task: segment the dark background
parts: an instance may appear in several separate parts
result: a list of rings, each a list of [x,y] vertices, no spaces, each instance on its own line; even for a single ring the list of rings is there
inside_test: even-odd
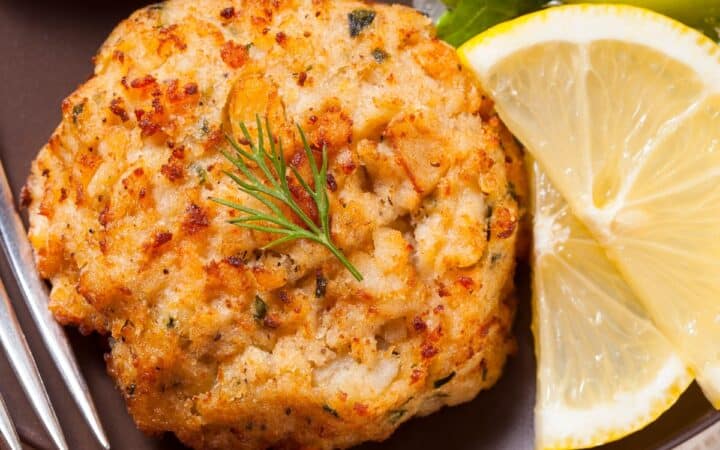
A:
[[[19,192],[28,172],[31,159],[48,138],[60,119],[60,102],[91,74],[92,68],[90,59],[117,22],[148,1],[102,1],[0,0],[0,155],[15,193]],[[362,450],[396,450],[432,448],[479,450],[531,450],[533,446],[532,411],[534,400],[535,365],[529,328],[529,300],[527,268],[520,268],[518,282],[522,292],[517,327],[519,351],[509,362],[504,376],[495,387],[472,402],[406,424],[389,440],[382,444],[367,444]],[[106,345],[99,336],[83,337],[70,328],[68,332],[114,450],[182,449],[171,435],[154,438],[146,437],[136,430],[114,385],[105,373],[103,358]],[[0,270],[36,358],[72,450],[94,450],[99,448],[64,387],[34,328],[4,260],[0,257]],[[668,449],[720,418],[703,398],[698,388],[694,384],[674,408],[647,429],[624,440],[601,449],[606,450],[635,450]],[[29,406],[4,357],[0,351],[0,389],[8,404],[22,439],[31,446],[40,449],[50,449],[49,441]]]

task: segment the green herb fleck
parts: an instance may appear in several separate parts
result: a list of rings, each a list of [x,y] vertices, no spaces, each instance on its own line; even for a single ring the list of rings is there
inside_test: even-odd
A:
[[[491,236],[491,223],[493,211],[493,207],[491,205],[487,207],[486,214],[486,241],[490,242]]]
[[[491,255],[491,259],[490,261],[492,265],[496,264],[498,261],[502,259],[503,255],[502,253],[494,253]]]
[[[327,287],[328,281],[324,276],[322,272],[318,270],[316,273],[316,281],[315,298],[321,298],[325,296]]]
[[[228,222],[239,227],[270,233],[284,235],[261,248],[263,250],[299,239],[306,239],[323,245],[346,267],[359,282],[364,278],[332,240],[330,232],[330,205],[327,190],[327,177],[328,155],[327,148],[323,146],[321,155],[322,161],[319,167],[302,128],[297,125],[300,136],[312,174],[311,184],[307,182],[294,165],[287,165],[282,147],[282,142],[273,135],[266,118],[264,132],[260,117],[256,116],[258,134],[257,143],[253,141],[245,124],[241,122],[240,126],[249,150],[244,149],[232,137],[227,136],[228,141],[235,151],[234,155],[223,151],[223,155],[245,176],[241,177],[231,172],[224,172],[238,185],[240,190],[261,202],[269,211],[264,212],[224,199],[212,198],[213,201],[246,214]],[[290,189],[288,179],[288,168],[298,183],[314,202],[318,213],[319,224],[312,220],[296,201]],[[275,201],[285,204],[303,223],[299,225],[291,220]],[[246,161],[251,161],[258,170],[252,171]],[[265,146],[265,134],[269,145],[269,151]]]
[[[406,413],[407,411],[404,409],[395,409],[397,410],[393,410],[389,411],[388,415],[388,419],[393,425],[397,423]]]
[[[175,327],[176,323],[176,319],[173,317],[169,317],[166,323],[166,327],[169,329],[171,329]]]
[[[509,195],[511,196],[511,198],[517,202],[519,197],[518,196],[515,184],[512,182],[508,182],[507,190]]]
[[[81,103],[74,105],[72,109],[72,120],[74,124],[77,124],[78,118],[82,113],[84,109],[84,103]]]
[[[200,129],[203,135],[207,135],[209,133],[210,129],[209,123],[207,119],[203,119],[201,123],[201,125]]]
[[[371,25],[375,18],[376,12],[372,10],[364,9],[356,9],[348,14],[349,28],[350,37],[356,38],[362,31],[364,29]]]
[[[264,301],[260,296],[256,295],[253,305],[253,317],[257,320],[263,320],[267,315],[267,309],[268,309],[267,305]]]
[[[436,389],[446,384],[452,380],[455,376],[457,374],[453,371],[448,375],[447,376],[434,381],[433,385],[435,389]]]
[[[383,63],[388,57],[389,56],[387,52],[380,48],[375,48],[372,52],[373,57],[377,63]]]
[[[254,45],[254,43],[252,42],[250,42],[245,45],[245,47],[246,51],[251,49]]]
[[[207,172],[203,167],[199,165],[195,165],[194,168],[195,173],[198,178],[200,186],[206,184],[207,180]]]
[[[328,405],[326,404],[324,404],[322,408],[323,408],[324,411],[333,416],[337,418],[340,418],[340,416],[337,411]]]

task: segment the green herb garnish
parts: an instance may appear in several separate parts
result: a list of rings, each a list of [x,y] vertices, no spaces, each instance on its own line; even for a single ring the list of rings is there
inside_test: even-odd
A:
[[[348,14],[349,28],[349,32],[351,37],[357,37],[361,33],[363,29],[367,28],[373,22],[376,15],[376,11],[365,9],[356,9]]]
[[[320,223],[316,224],[298,204],[292,195],[288,182],[288,166],[285,160],[281,141],[273,135],[267,119],[264,133],[261,119],[257,116],[258,139],[254,144],[245,123],[239,123],[249,150],[245,150],[229,135],[225,137],[235,151],[235,155],[222,151],[223,155],[244,175],[244,179],[231,172],[225,172],[238,186],[241,191],[253,197],[265,205],[269,211],[265,212],[222,199],[212,198],[211,200],[223,205],[245,213],[243,217],[233,219],[228,222],[239,227],[270,233],[285,235],[262,247],[263,250],[299,239],[306,239],[323,245],[344,265],[359,282],[364,278],[333,242],[330,234],[329,203],[326,184],[328,160],[327,148],[323,145],[321,167],[317,165],[316,161],[302,128],[297,125],[305,152],[312,172],[313,189],[292,163],[289,167],[296,180],[315,203]],[[298,225],[289,218],[273,200],[277,200],[287,206],[302,221],[304,226]],[[246,160],[253,162],[261,173],[257,175],[247,166]],[[269,152],[265,147],[264,134],[268,134]]]

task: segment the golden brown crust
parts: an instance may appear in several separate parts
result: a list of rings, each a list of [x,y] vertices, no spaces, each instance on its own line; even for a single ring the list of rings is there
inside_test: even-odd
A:
[[[63,121],[34,162],[25,197],[30,206],[31,236],[41,274],[52,281],[51,309],[59,321],[110,336],[108,365],[141,429],[151,432],[172,431],[194,448],[335,448],[384,438],[406,419],[468,400],[497,380],[512,342],[510,331],[515,304],[507,299],[511,289],[517,231],[522,221],[516,198],[526,195],[520,151],[469,74],[464,73],[453,50],[434,38],[430,21],[408,8],[326,0],[175,0],[140,10],[116,28],[96,57],[96,75],[63,102]],[[285,158],[307,175],[308,167],[294,124],[302,124],[314,149],[329,148],[332,235],[366,279],[358,283],[326,249],[302,240],[268,252],[257,250],[276,236],[227,225],[234,212],[208,200],[216,196],[255,206],[257,201],[240,193],[222,172],[232,168],[220,155],[224,131],[238,136],[239,121],[252,122],[257,114],[267,117],[284,145]],[[348,14],[357,9],[372,9],[375,19],[353,37],[349,34]],[[257,295],[267,306],[267,315],[258,319],[252,310]],[[313,205],[297,197],[311,215]]]

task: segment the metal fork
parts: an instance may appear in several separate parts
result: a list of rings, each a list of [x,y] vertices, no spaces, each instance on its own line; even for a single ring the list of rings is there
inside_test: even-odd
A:
[[[2,439],[0,443],[4,443],[6,447],[12,450],[22,450],[21,444],[13,425],[2,396],[0,394],[0,436]]]
[[[103,429],[89,391],[62,327],[55,321],[47,307],[49,299],[46,287],[36,271],[32,253],[23,224],[14,206],[13,197],[3,166],[0,161],[0,240],[24,299],[44,342],[70,393],[101,446],[107,450],[111,447]],[[62,450],[68,448],[43,383],[4,288],[0,282],[0,340],[11,364],[25,392],[56,446]],[[11,449],[20,448],[4,404],[0,404],[0,430]]]
[[[56,416],[49,399],[46,390],[19,324],[13,310],[4,285],[0,281],[0,341],[19,380],[36,413],[47,430],[51,438],[57,447],[64,450],[68,448]],[[12,426],[9,415],[3,402],[0,406],[5,410],[0,413],[3,418],[3,428],[7,428],[10,432],[4,437],[11,449],[21,448],[16,434]]]

